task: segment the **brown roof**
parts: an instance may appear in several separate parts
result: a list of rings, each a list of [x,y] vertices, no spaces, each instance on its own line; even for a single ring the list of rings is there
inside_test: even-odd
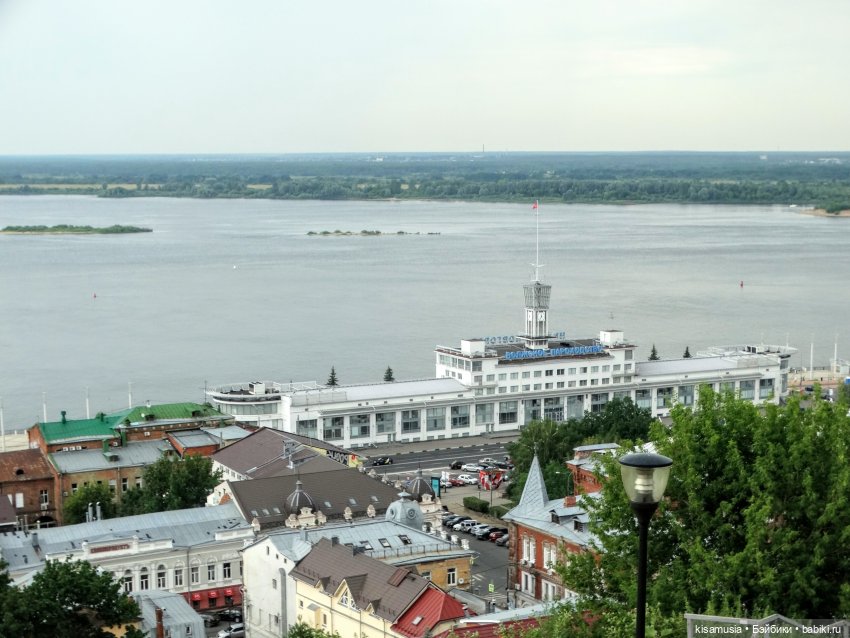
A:
[[[377,516],[384,514],[390,503],[397,499],[397,492],[395,488],[358,471],[328,460],[334,467],[324,471],[297,475],[293,473],[281,476],[241,481],[234,481],[229,483],[233,499],[247,521],[257,518],[262,529],[283,526],[286,519],[285,500],[296,488],[296,481],[300,478],[303,490],[311,497],[317,508],[329,519],[341,519],[347,507],[351,509],[354,518],[364,518],[369,505],[373,506]]]
[[[52,479],[53,475],[49,464],[40,449],[27,449],[0,453],[0,482],[40,479]]]
[[[286,474],[290,459],[290,453],[294,464],[298,466],[298,461],[318,457],[327,462],[307,469],[300,465],[298,469],[302,472],[320,471],[342,465],[305,446],[304,440],[315,441],[306,437],[300,437],[268,428],[261,428],[248,436],[212,454],[213,460],[239,473],[256,478]]]
[[[317,543],[305,558],[301,560],[291,573],[294,578],[313,586],[319,583],[325,593],[334,596],[344,582],[358,607],[364,611],[372,604],[372,614],[394,623],[428,586],[428,580],[406,570],[402,578],[392,579],[398,572],[398,568],[384,563],[348,546],[336,544],[330,539],[324,538]]]

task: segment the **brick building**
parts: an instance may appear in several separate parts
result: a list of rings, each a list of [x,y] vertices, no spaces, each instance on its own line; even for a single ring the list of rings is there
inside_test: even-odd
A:
[[[55,525],[59,511],[55,488],[54,475],[51,467],[39,448],[0,453],[0,494],[5,495],[15,512],[16,526],[48,526]]]
[[[518,505],[502,517],[508,524],[510,532],[508,568],[508,588],[513,590],[514,604],[518,606],[570,597],[571,592],[565,588],[554,568],[557,561],[588,550],[592,537],[588,529],[588,515],[580,503],[591,495],[568,496],[563,499],[549,499],[539,462],[535,455]]]
[[[599,460],[600,455],[616,453],[620,446],[614,442],[581,446],[574,448],[574,457],[566,463],[572,477],[574,487],[573,492],[577,494],[587,494],[600,492],[602,488],[599,476],[600,465]]]

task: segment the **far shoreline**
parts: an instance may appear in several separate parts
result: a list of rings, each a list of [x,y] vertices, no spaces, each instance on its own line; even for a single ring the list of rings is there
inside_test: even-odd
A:
[[[824,209],[814,208],[809,209],[803,209],[798,211],[799,213],[812,216],[831,218],[850,218],[850,208],[833,213],[828,212]]]

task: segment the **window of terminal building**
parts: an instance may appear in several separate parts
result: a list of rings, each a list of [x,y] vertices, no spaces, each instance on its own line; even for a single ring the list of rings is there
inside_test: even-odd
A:
[[[561,389],[565,387],[565,382],[561,381],[560,381],[556,383],[556,389]]]
[[[499,403],[499,424],[516,423],[518,418],[517,409],[518,401],[504,401]]]
[[[530,371],[523,371],[522,373],[522,377],[523,379],[527,379],[530,378]]]
[[[599,380],[597,379],[591,379],[591,381],[590,385],[593,386],[599,385]]]
[[[599,372],[599,366],[597,365],[595,366],[591,366],[591,373],[595,373]]]
[[[577,383],[575,380],[570,380],[568,383],[568,387],[570,387],[571,388],[576,387]]]
[[[344,420],[344,416],[336,416],[332,417],[323,417],[323,436],[324,440],[334,440],[343,438]]]
[[[665,387],[661,388],[658,388],[656,394],[656,407],[659,409],[667,407],[670,407],[673,400],[674,389],[671,387]]]
[[[318,419],[304,419],[302,420],[298,420],[296,424],[296,433],[303,436],[307,436],[313,438],[318,438],[318,430],[317,432],[318,423]]]
[[[510,386],[510,392],[514,393],[519,391],[519,386],[515,385],[514,386]]]
[[[542,389],[542,385],[538,383],[533,385],[533,390],[537,391]]]
[[[421,430],[419,410],[408,410],[402,411],[402,415],[401,419],[402,423],[402,433],[418,432]]]
[[[489,382],[494,382],[495,380],[495,374],[489,374],[487,375],[486,376],[486,381]]]
[[[575,375],[577,370],[577,368],[573,367],[569,368],[568,369],[568,374],[571,375]]]
[[[625,364],[624,371],[628,372],[633,370],[632,369],[633,364]]]
[[[426,411],[426,431],[445,430],[445,407],[441,407],[437,408],[428,408]]]
[[[376,429],[378,434],[389,433],[395,432],[395,412],[380,412],[375,414]]]
[[[581,367],[580,369],[580,373],[583,374],[587,374],[588,370],[588,367]]]
[[[610,384],[610,378],[602,378],[601,383],[603,384],[601,385],[606,385]]]
[[[364,438],[370,436],[370,414],[360,414],[358,415],[353,415],[349,417],[350,433],[351,438]]]
[[[545,371],[545,376],[549,377],[554,376],[554,370],[552,369],[548,369],[546,370]]]
[[[455,406],[451,407],[451,428],[459,428],[468,427],[470,423],[469,416],[469,405],[463,405],[461,406]]]
[[[563,368],[558,368],[556,371],[557,375],[562,376],[565,374],[565,369]]]
[[[602,366],[601,367],[601,371],[604,372],[609,372],[611,367],[610,365],[604,365]]]
[[[755,380],[742,380],[739,385],[740,399],[751,400],[755,398]]]
[[[530,391],[531,386],[529,385],[531,384],[526,384],[522,386],[522,390],[525,391]]]
[[[583,387],[588,385],[587,380],[585,379],[581,379],[579,383],[580,387]]]
[[[517,372],[514,372],[510,373],[510,379],[513,380],[517,380],[519,377],[519,373]]]
[[[491,395],[495,394],[495,388],[493,387],[490,387],[486,388],[486,393],[487,395]]]
[[[629,350],[624,351],[625,358],[624,356],[625,360],[629,361],[633,359],[633,351]]]
[[[553,389],[553,384],[552,382],[549,382],[545,383],[545,389],[549,390],[552,389]]]
[[[542,371],[540,370],[535,370],[533,373],[533,377],[538,378],[542,376]]]
[[[482,375],[475,375],[473,379],[474,384],[480,385],[481,384],[483,379]]]
[[[759,383],[759,399],[769,399],[773,395],[774,391],[774,379],[770,378],[761,379]]]
[[[507,380],[507,373],[499,373],[498,376],[498,380],[501,381]]]
[[[567,412],[566,417],[569,419],[577,418],[578,419],[582,418],[584,414],[584,403],[582,395],[575,395],[566,397]]]
[[[591,395],[591,412],[593,413],[602,412],[609,399],[608,393],[595,393]]]
[[[498,392],[500,394],[508,393],[507,392],[507,388],[505,387],[499,387]]]
[[[621,364],[615,364],[613,367],[613,371],[618,372],[616,371],[620,371],[622,367]]]
[[[480,361],[473,361],[472,364],[472,371],[474,372],[478,372],[482,371],[482,362]]]
[[[492,423],[494,422],[494,403],[477,404],[475,408],[476,422],[477,424]]]
[[[643,409],[651,409],[651,389],[639,389],[635,391],[635,402],[637,407]]]

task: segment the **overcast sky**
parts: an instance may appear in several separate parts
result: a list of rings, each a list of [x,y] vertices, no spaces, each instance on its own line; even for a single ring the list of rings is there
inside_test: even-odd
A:
[[[846,0],[367,0],[70,0],[0,0],[0,154],[383,152],[508,150],[512,151],[689,150],[850,150],[850,3]]]

